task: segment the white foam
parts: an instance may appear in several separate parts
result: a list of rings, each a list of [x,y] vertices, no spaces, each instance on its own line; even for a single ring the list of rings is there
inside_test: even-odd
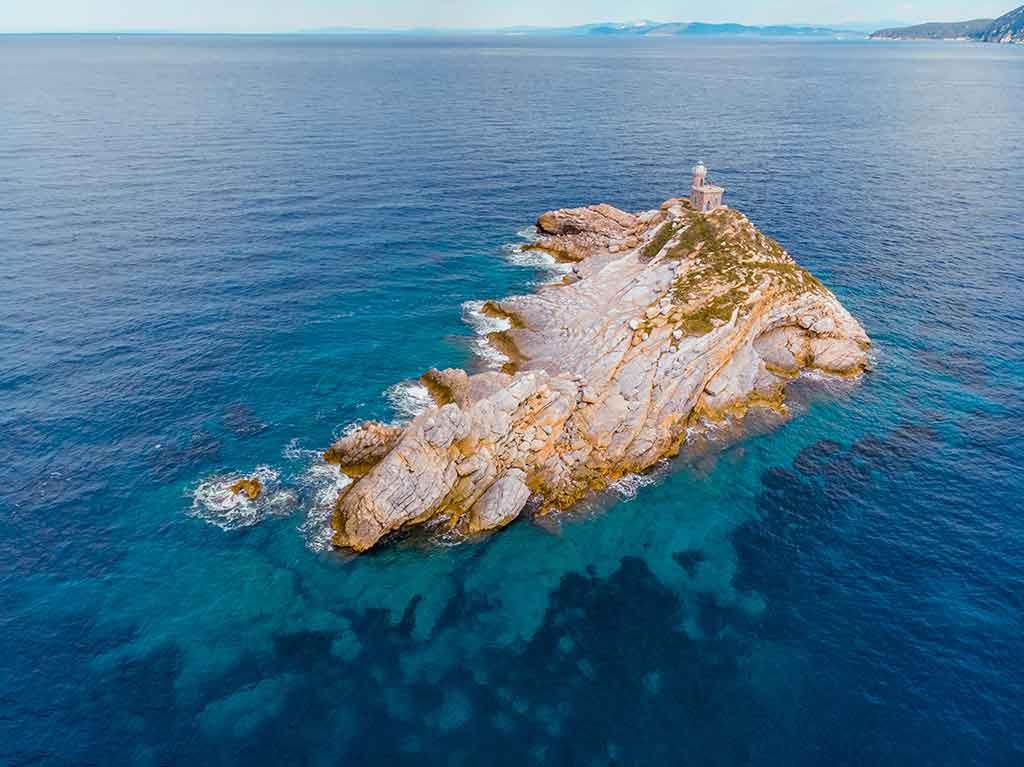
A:
[[[284,457],[291,461],[300,461],[304,464],[293,481],[300,488],[306,508],[305,516],[298,528],[310,550],[319,553],[331,550],[331,518],[338,494],[354,481],[343,473],[338,466],[327,463],[323,458],[322,452],[299,447],[298,440],[293,438],[283,450]],[[358,428],[359,424],[354,422],[345,431]]]
[[[563,276],[572,270],[572,265],[559,261],[545,251],[532,249],[526,249],[520,244],[509,244],[504,250],[507,259],[511,264],[541,272],[545,276],[533,284],[549,284],[561,282]]]
[[[507,318],[490,316],[482,311],[487,302],[478,300],[462,303],[462,314],[463,320],[473,327],[474,331],[479,335],[486,335],[492,332],[502,332],[511,328],[511,323]]]
[[[515,265],[520,266],[556,272],[564,274],[571,270],[571,265],[559,261],[545,251],[530,249],[525,249],[521,246],[511,246],[507,251],[509,261]]]
[[[811,382],[817,387],[823,389],[828,392],[836,394],[846,392],[855,387],[858,383],[858,379],[850,379],[815,369],[806,368],[799,373],[798,380]]]
[[[644,475],[640,474],[630,474],[618,480],[610,485],[610,489],[619,494],[624,503],[635,499],[642,488],[650,486],[656,483],[657,477],[648,474]]]
[[[518,231],[517,235],[526,242],[510,243],[503,248],[507,260],[514,265],[546,273],[547,278],[534,284],[546,284],[560,282],[562,277],[573,269],[571,265],[557,260],[550,254],[542,250],[527,249],[527,245],[538,241],[541,237],[535,226],[529,226]]]
[[[489,333],[506,331],[511,328],[511,322],[506,318],[489,316],[482,311],[486,301],[467,301],[462,306],[462,314],[464,321],[472,327],[477,335],[474,345],[475,353],[491,368],[497,369],[509,362],[509,358],[498,349],[491,344],[487,337]]]
[[[425,385],[417,381],[405,381],[392,386],[385,392],[385,396],[398,418],[399,422],[410,421],[435,404]]]
[[[253,526],[270,517],[287,515],[295,506],[297,500],[293,492],[280,488],[278,472],[269,467],[261,466],[248,475],[236,474],[219,475],[208,478],[199,484],[193,493],[193,501],[190,513],[224,530],[233,530]],[[234,483],[246,478],[256,478],[263,488],[255,501],[242,493],[233,493],[230,488]]]
[[[307,490],[312,499],[303,522],[299,527],[308,547],[315,552],[323,552],[331,550],[331,516],[339,493],[353,481],[337,467],[327,463],[319,457],[298,480]]]
[[[511,360],[508,357],[490,343],[486,337],[479,337],[474,342],[474,350],[478,356],[484,361],[487,368],[498,370]]]
[[[288,460],[302,460],[310,454],[316,454],[316,452],[308,449],[299,448],[299,438],[294,438],[282,449],[282,456]]]
[[[802,379],[817,382],[823,382],[831,380],[835,377],[834,376],[830,376],[820,370],[809,368],[804,368],[799,373],[798,377]]]

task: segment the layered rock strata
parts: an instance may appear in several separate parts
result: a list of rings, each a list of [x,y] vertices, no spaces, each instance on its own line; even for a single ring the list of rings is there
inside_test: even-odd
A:
[[[541,513],[568,508],[587,494],[676,453],[690,428],[756,406],[783,407],[784,383],[807,369],[853,378],[867,369],[869,340],[861,326],[825,287],[739,212],[724,208],[708,214],[694,212],[685,199],[671,199],[657,209],[632,215],[607,205],[547,212],[538,221],[539,238],[532,246],[574,263],[564,283],[488,304],[487,312],[509,319],[510,329],[491,338],[511,359],[502,372],[429,371],[423,379],[436,404],[403,428],[371,423],[354,428],[325,454],[355,479],[338,499],[332,522],[335,546],[365,552],[393,533],[420,526],[480,533],[508,525],[530,502]]]

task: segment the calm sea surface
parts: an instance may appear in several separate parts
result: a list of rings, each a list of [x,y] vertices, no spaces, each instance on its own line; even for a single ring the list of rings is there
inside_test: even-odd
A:
[[[1020,765],[1024,759],[1024,48],[974,45],[751,41],[153,37],[0,37],[0,763],[7,765],[675,765]],[[855,386],[806,381],[796,388],[792,421],[659,468],[556,524],[522,521],[480,546],[403,545],[353,560],[324,550],[325,514],[336,479],[316,454],[354,420],[401,417],[416,392],[391,386],[434,366],[479,366],[470,302],[529,290],[552,274],[507,248],[543,209],[602,201],[637,210],[685,192],[694,160],[705,159],[735,205],[825,281],[876,339],[876,370]],[[274,503],[220,512],[201,498],[226,475],[261,471]]]

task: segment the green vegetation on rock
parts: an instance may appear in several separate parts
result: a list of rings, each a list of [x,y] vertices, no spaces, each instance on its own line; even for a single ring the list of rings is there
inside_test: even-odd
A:
[[[742,215],[725,208],[708,214],[688,211],[681,225],[671,222],[663,225],[641,255],[645,258],[651,258],[664,250],[665,258],[683,262],[672,286],[671,295],[674,308],[667,320],[691,336],[705,335],[719,325],[730,320],[737,309],[741,312],[756,291],[762,289],[788,293],[825,290],[821,283],[808,272],[797,265],[777,242],[757,231]]]
[[[640,256],[644,260],[648,260],[652,259],[659,254],[662,249],[672,237],[676,230],[675,225],[671,222],[665,222],[657,231],[652,239],[643,249]]]

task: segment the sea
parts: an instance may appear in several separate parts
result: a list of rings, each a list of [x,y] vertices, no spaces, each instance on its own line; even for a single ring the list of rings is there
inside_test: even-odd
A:
[[[0,757],[2,765],[702,765],[1021,765],[1024,750],[1024,46],[810,40],[604,38],[57,35],[0,37]],[[556,518],[525,518],[479,544],[418,537],[355,558],[329,548],[330,502],[346,481],[319,457],[330,441],[361,420],[407,421],[425,406],[415,378],[432,366],[483,370],[501,361],[481,355],[479,301],[525,292],[559,278],[558,266],[520,250],[541,211],[604,201],[637,211],[687,193],[691,165],[703,159],[727,199],[822,279],[874,339],[872,371],[855,384],[807,376],[793,385],[787,420],[755,415],[687,443],[682,454]],[[255,473],[267,489],[257,502],[240,502],[225,486]]]

